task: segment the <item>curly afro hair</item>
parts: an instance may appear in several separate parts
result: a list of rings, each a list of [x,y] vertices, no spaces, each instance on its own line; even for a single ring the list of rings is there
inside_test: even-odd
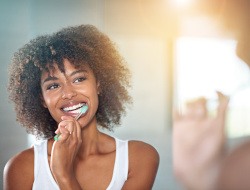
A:
[[[91,25],[81,25],[74,27],[67,27],[51,35],[46,35],[40,36],[32,40],[17,51],[14,55],[10,69],[10,76],[8,88],[9,92],[9,98],[14,102],[17,120],[22,126],[26,128],[27,132],[43,138],[49,138],[53,136],[54,132],[57,128],[57,123],[52,117],[47,109],[43,107],[41,99],[42,96],[40,83],[42,70],[57,64],[59,69],[64,73],[64,67],[63,60],[66,59],[77,68],[87,64],[92,69],[95,76],[100,84],[101,92],[99,95],[99,105],[96,115],[97,121],[99,126],[112,130],[115,125],[120,125],[121,118],[126,112],[126,106],[133,102],[126,87],[130,87],[130,73],[123,58],[119,54],[114,43],[109,38],[109,37],[101,32],[95,27]]]

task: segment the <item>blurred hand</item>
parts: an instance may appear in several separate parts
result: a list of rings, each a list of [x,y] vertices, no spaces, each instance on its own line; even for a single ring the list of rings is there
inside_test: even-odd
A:
[[[212,190],[216,179],[218,168],[223,157],[223,152],[225,140],[225,118],[228,102],[228,98],[221,93],[217,91],[219,102],[216,115],[214,116],[209,115],[206,106],[206,99],[201,98],[191,102],[187,103],[185,113],[174,112],[173,125],[173,159],[174,171],[177,178],[184,186],[186,189],[197,190]]]

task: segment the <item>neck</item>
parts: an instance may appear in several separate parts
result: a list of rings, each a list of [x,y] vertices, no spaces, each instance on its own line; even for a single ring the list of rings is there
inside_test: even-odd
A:
[[[101,133],[95,128],[96,129],[90,129],[86,130],[82,129],[82,136],[81,134],[82,141],[81,146],[78,152],[78,157],[83,158],[84,158],[90,155],[97,154],[99,151],[99,146]]]
[[[83,127],[81,130],[81,134],[82,142],[79,150],[77,155],[80,159],[84,159],[91,155],[97,154],[100,152],[100,148],[101,144],[100,139],[102,135],[102,134],[97,128],[97,123],[95,119],[87,126]]]

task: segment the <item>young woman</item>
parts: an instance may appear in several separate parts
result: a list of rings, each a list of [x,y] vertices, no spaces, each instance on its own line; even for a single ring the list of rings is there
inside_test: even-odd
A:
[[[19,50],[14,56],[10,74],[9,90],[11,99],[14,103],[18,121],[25,127],[27,131],[43,139],[36,142],[34,146],[18,154],[9,160],[4,171],[4,190],[12,190],[17,189],[21,190],[32,189],[37,190],[41,189],[52,190],[58,189],[65,190],[91,189],[96,190],[106,189],[111,190],[127,189],[132,190],[146,190],[152,188],[159,164],[159,156],[157,152],[151,145],[138,141],[119,140],[99,131],[98,126],[111,130],[116,125],[120,124],[121,117],[125,112],[127,104],[131,103],[131,98],[128,93],[129,81],[129,72],[122,58],[109,38],[91,25],[83,25],[75,27],[68,27],[54,34],[37,37]],[[87,108],[85,113],[78,119],[75,118],[83,107]],[[54,140],[56,133],[60,137]]]

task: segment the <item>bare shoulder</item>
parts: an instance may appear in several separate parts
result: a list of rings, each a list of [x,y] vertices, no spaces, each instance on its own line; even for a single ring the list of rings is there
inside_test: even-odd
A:
[[[149,159],[153,161],[158,163],[159,161],[159,155],[156,149],[151,145],[147,143],[140,141],[129,141],[129,152],[131,156],[136,157],[133,159],[139,158],[141,161],[142,157],[145,159]]]
[[[139,170],[144,171],[148,170],[149,171],[156,174],[158,169],[159,161],[159,155],[156,149],[151,145],[141,141],[129,141],[129,151],[130,169],[132,172],[133,173],[137,173]]]
[[[14,156],[9,160],[5,166],[5,171],[7,172],[13,170],[13,169],[18,170],[24,171],[28,169],[26,168],[30,168],[30,166],[34,166],[34,152],[33,147],[28,149],[27,149],[21,152]]]
[[[10,189],[16,189],[14,188],[20,189],[20,187],[22,187],[21,189],[27,189],[28,186],[30,190],[34,180],[34,152],[33,147],[32,147],[21,152],[11,158],[6,164],[4,170],[4,188],[5,190]]]
[[[123,189],[138,189],[151,190],[153,186],[156,175],[158,170],[159,160],[159,155],[156,149],[152,146],[144,142],[138,141],[129,141],[128,146],[129,144],[129,166],[128,179],[125,184],[124,183]]]

